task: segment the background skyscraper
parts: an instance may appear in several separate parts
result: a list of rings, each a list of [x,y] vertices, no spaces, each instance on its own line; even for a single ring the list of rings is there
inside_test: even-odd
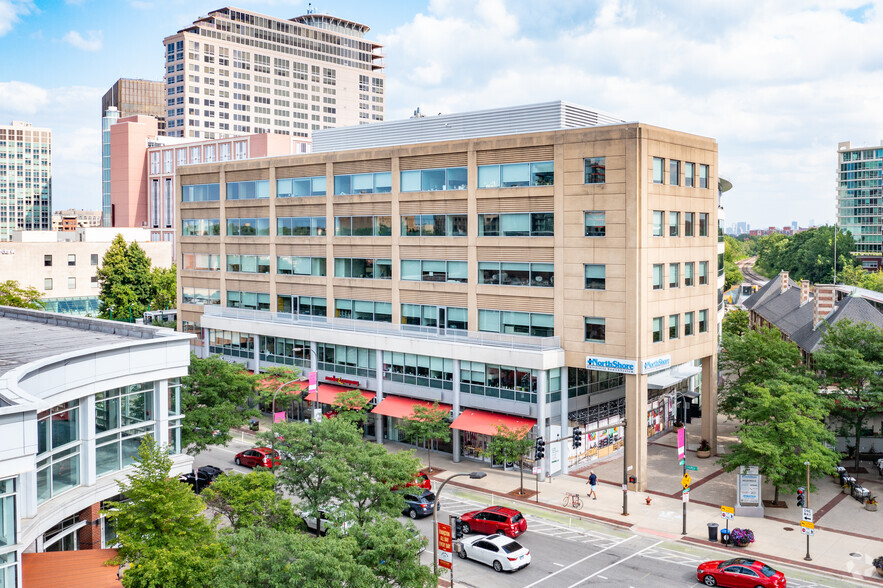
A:
[[[50,230],[52,188],[51,157],[51,130],[47,128],[37,128],[26,122],[12,121],[11,125],[0,125],[0,241],[9,241],[14,230]]]
[[[838,144],[837,222],[840,228],[851,233],[855,242],[855,252],[865,269],[876,271],[883,265],[883,237],[881,233],[883,217],[883,146],[873,147],[854,147],[847,141]],[[814,222],[811,218],[809,226],[814,226]]]

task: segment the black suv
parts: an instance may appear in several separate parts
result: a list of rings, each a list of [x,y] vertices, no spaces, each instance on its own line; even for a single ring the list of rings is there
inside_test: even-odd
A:
[[[212,483],[217,477],[223,473],[221,469],[215,466],[208,465],[199,467],[195,476],[193,471],[183,474],[178,478],[180,482],[184,482],[190,484],[194,492],[198,494]]]
[[[401,513],[410,516],[410,518],[415,519],[431,515],[435,506],[436,495],[429,490],[424,490],[419,494],[407,491],[401,493],[405,503],[405,507]],[[419,488],[413,489],[409,488],[408,490],[419,490]]]

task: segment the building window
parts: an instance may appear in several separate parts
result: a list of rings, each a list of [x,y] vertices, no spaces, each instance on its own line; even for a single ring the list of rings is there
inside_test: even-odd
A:
[[[709,312],[706,310],[699,310],[698,313],[698,332],[703,333],[707,332],[708,328],[707,313]]]
[[[486,165],[478,166],[478,189],[532,186],[549,186],[554,184],[554,170],[552,161],[541,162],[519,163],[496,165]]]
[[[7,548],[17,543],[16,530],[16,497],[15,478],[8,478],[0,481],[0,548]],[[10,561],[14,561],[15,552],[13,550],[13,560],[3,560],[4,556],[0,554],[0,580],[10,577],[5,574],[11,574],[12,582],[0,582],[0,586],[15,586],[15,568],[5,567],[3,566]]]
[[[44,267],[51,267],[52,265],[52,255],[44,255]]]
[[[90,257],[90,265],[95,266],[97,266],[99,262],[99,255],[97,254],[91,254]]]
[[[277,236],[326,236],[326,217],[322,216],[316,217],[277,217]]]
[[[96,453],[96,475],[99,476],[117,471],[131,465],[134,461],[143,438],[148,435],[155,435],[154,398],[155,390],[153,382],[147,382],[101,392],[96,395],[95,411]]]
[[[327,315],[327,306],[326,299],[322,297],[293,296],[287,295],[277,295],[277,312],[303,315],[310,316],[321,316],[323,317]]]
[[[654,264],[652,270],[653,290],[659,290],[663,289],[664,285],[664,264]]]
[[[479,228],[479,236],[554,236],[554,213],[550,212],[524,213],[478,214]]]
[[[708,169],[709,165],[701,164],[699,166],[699,188],[708,188]]]
[[[653,217],[652,236],[657,237],[662,237],[664,234],[664,211],[653,211]]]
[[[334,258],[334,276],[346,278],[379,279],[392,279],[391,259],[385,259],[343,258]]]
[[[392,308],[391,303],[365,300],[335,299],[335,317],[342,318],[369,321],[392,323]]]
[[[468,263],[464,261],[422,260],[412,260],[402,259],[401,264],[401,280],[412,281],[445,282],[466,283],[468,279]]]
[[[605,319],[598,317],[584,317],[585,321],[585,341],[592,342],[601,343],[605,342]]]
[[[669,185],[676,186],[680,185],[680,161],[676,160],[669,160],[669,168],[670,166],[669,175]]]
[[[91,279],[91,288],[98,288],[99,286],[98,277],[96,276],[92,276]]]
[[[425,327],[439,327],[451,330],[467,330],[468,326],[467,308],[457,307],[442,307],[431,305],[401,304],[401,324]]]
[[[75,289],[76,287],[76,277],[68,277],[67,282],[68,280],[68,289]]]
[[[213,184],[198,184],[182,186],[182,202],[220,201],[220,185],[216,183]]]
[[[391,236],[391,217],[387,216],[354,216],[352,217],[335,217],[335,236]]]
[[[70,266],[76,266],[76,255],[74,254],[68,254],[67,259],[67,265]]]
[[[401,236],[467,236],[467,215],[450,215],[436,214],[434,215],[401,216]]]
[[[383,193],[391,193],[391,172],[381,172],[379,173],[367,173],[361,174],[339,175],[334,175],[334,195],[341,195]]]
[[[684,267],[684,286],[687,287],[694,286],[694,262],[685,262]]]
[[[40,503],[80,484],[79,408],[76,401],[72,401],[38,413],[37,490],[37,499]]]
[[[537,403],[538,379],[541,375],[540,370],[532,370],[510,366],[463,361],[460,369],[461,379],[460,389],[463,393],[472,394],[505,400],[528,403]],[[549,371],[547,399],[555,397],[556,392],[560,400],[560,369],[557,375],[554,369]]]
[[[684,212],[684,237],[694,237],[694,212]]]
[[[584,264],[585,290],[606,290],[606,266],[602,264]]]
[[[227,182],[226,187],[226,200],[257,199],[269,198],[269,180],[254,180],[256,181]]]
[[[315,177],[308,177],[284,179],[277,180],[277,197],[281,198],[294,197],[326,196],[326,176],[317,176]]]
[[[708,261],[699,261],[699,285],[708,285]]]
[[[395,352],[383,351],[383,379],[413,385],[449,390],[453,389],[453,359]]]
[[[699,213],[699,237],[708,237],[708,213]]]
[[[606,180],[606,173],[605,157],[584,158],[584,184],[604,184]]]
[[[671,340],[679,338],[679,314],[669,315],[669,329],[668,338]]]
[[[680,263],[669,263],[669,288],[678,288],[680,283],[679,276],[679,271]]]
[[[374,350],[349,346],[319,343],[317,347],[318,370],[375,378],[376,376],[376,358]]]
[[[52,278],[44,278],[44,290],[49,291],[53,289],[53,282]]]
[[[478,283],[483,284],[521,286],[550,287],[554,286],[554,265],[545,263],[490,262],[479,262]]]
[[[684,315],[684,336],[689,336],[693,335],[693,328],[694,312],[686,312]]]
[[[584,211],[585,235],[587,237],[604,237],[606,234],[606,213],[603,211]]]
[[[244,255],[236,254],[232,255],[228,254],[226,257],[226,271],[231,272],[270,274],[270,263],[268,255]]]
[[[266,293],[262,293],[241,291],[227,291],[227,302],[226,306],[229,308],[239,308],[251,310],[270,311],[270,295]]]
[[[652,319],[652,343],[661,342],[663,339],[663,317],[656,317]]]
[[[209,271],[220,271],[220,254],[202,254],[184,253],[182,256],[182,269],[186,270]]]
[[[554,336],[554,315],[550,314],[491,310],[479,309],[479,331],[546,337]]]
[[[227,236],[269,236],[269,218],[227,218]]]
[[[282,256],[277,256],[277,274],[284,275],[303,275],[326,276],[326,258],[322,257]]]
[[[207,288],[182,287],[182,302],[189,304],[207,305],[220,304],[220,291]]]
[[[653,183],[658,184],[664,184],[664,158],[653,157]]]
[[[680,214],[679,212],[669,212],[669,236],[677,237],[679,232]]]
[[[691,162],[685,162],[685,174],[684,183],[685,187],[693,187],[694,185],[695,164]]]
[[[455,167],[453,168],[446,168],[402,171],[400,177],[401,183],[400,192],[408,192],[452,190],[465,190],[467,186],[467,167]]]

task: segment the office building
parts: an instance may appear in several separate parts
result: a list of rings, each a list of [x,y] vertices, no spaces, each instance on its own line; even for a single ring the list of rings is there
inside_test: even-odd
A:
[[[181,432],[180,379],[187,374],[189,359],[188,336],[171,330],[95,319],[67,317],[61,322],[57,314],[0,306],[0,331],[4,334],[0,349],[0,524],[0,586],[24,586],[21,563],[23,553],[96,549],[112,546],[114,537],[100,512],[103,502],[119,496],[117,481],[129,474],[140,444],[147,434],[169,447],[175,475],[191,469],[192,458],[182,453]]]
[[[851,233],[855,242],[855,254],[867,271],[879,271],[883,266],[883,188],[883,145],[876,147],[852,147],[848,140],[838,144],[837,223],[840,228]],[[812,218],[809,225],[814,226]]]
[[[49,230],[52,198],[51,130],[47,128],[37,128],[26,122],[12,121],[11,125],[0,125],[0,241],[9,241],[14,230]]]
[[[367,26],[332,16],[313,13],[290,19],[272,17],[229,7],[212,11],[186,28],[164,39],[166,54],[165,92],[168,134],[201,140],[256,133],[274,133],[306,138],[319,129],[382,121],[385,113],[382,45],[366,39]]]
[[[254,368],[285,363],[318,372],[320,403],[343,387],[359,388],[374,397],[376,418],[366,429],[376,440],[400,440],[398,425],[414,404],[436,400],[452,412],[452,458],[479,459],[497,425],[528,426],[551,443],[541,477],[596,459],[626,442],[627,463],[635,466],[636,488],[646,487],[647,438],[670,428],[678,416],[677,406],[701,395],[703,437],[715,445],[717,322],[719,297],[717,143],[712,139],[621,120],[570,104],[557,102],[320,131],[314,135],[312,154],[179,168],[179,309],[182,328],[199,336],[200,353],[219,353]],[[580,451],[550,441],[569,435],[574,426],[588,433]]]
[[[72,231],[77,228],[98,227],[102,226],[102,214],[100,210],[95,210],[91,211],[74,209],[68,209],[54,212],[51,219],[51,231]]]
[[[144,251],[154,267],[170,268],[172,259],[172,245],[168,242],[151,242],[149,230],[143,229],[115,229],[98,227],[76,229],[72,231],[18,231],[13,234],[13,240],[0,246],[0,275],[3,280],[15,280],[23,287],[33,287],[43,294],[41,298],[46,310],[69,315],[97,315],[99,310],[97,269],[116,235],[121,233],[128,243],[137,242]]]

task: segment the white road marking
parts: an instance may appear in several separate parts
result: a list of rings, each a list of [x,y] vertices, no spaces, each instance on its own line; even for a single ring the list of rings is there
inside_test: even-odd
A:
[[[618,546],[637,537],[633,535],[625,539],[591,554],[551,574],[535,582],[524,587],[525,588],[531,588],[564,571],[614,547]]]
[[[629,555],[622,559],[599,570],[579,581],[567,588],[574,588],[580,584],[595,577],[608,570],[638,555],[663,543],[663,539],[654,544]]]
[[[557,562],[553,562],[553,564],[559,566],[559,567],[563,567],[565,565]]]

